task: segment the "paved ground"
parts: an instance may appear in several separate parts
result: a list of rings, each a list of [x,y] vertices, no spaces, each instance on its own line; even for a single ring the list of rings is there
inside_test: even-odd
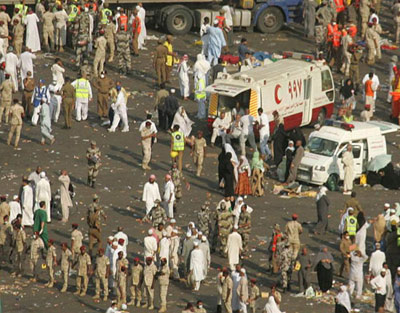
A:
[[[134,73],[128,78],[122,78],[123,85],[135,94],[128,104],[129,110],[130,132],[109,134],[100,124],[96,116],[95,98],[90,105],[89,121],[83,122],[74,122],[72,130],[64,130],[61,116],[59,123],[53,126],[57,142],[52,146],[40,146],[40,131],[38,127],[24,126],[21,145],[22,150],[16,151],[6,145],[7,126],[0,126],[0,191],[11,196],[18,192],[21,177],[30,173],[37,165],[41,165],[50,177],[53,193],[59,186],[57,180],[60,170],[68,169],[72,182],[78,187],[69,224],[63,225],[55,219],[49,226],[49,236],[55,239],[57,246],[70,238],[70,223],[77,222],[86,233],[87,228],[85,219],[87,207],[94,192],[98,193],[102,205],[106,207],[108,218],[103,227],[103,238],[115,232],[118,225],[124,226],[129,236],[128,259],[142,254],[142,241],[148,226],[137,222],[144,215],[144,206],[140,199],[143,186],[149,173],[144,173],[140,166],[141,150],[137,128],[145,115],[145,110],[153,107],[154,73],[151,64],[151,52],[156,45],[156,41],[148,41],[146,46],[150,49],[137,58],[133,58]],[[273,223],[285,224],[294,212],[300,215],[299,220],[305,224],[305,232],[300,239],[315,253],[322,243],[328,245],[338,261],[337,225],[345,199],[340,193],[328,193],[332,205],[331,210],[330,233],[322,238],[310,237],[309,233],[316,219],[315,200],[310,198],[294,199],[282,199],[271,193],[275,181],[269,180],[264,198],[249,198],[247,203],[255,209],[252,215],[251,257],[243,263],[250,277],[258,277],[261,291],[267,291],[267,287],[279,278],[267,273],[266,236],[270,236]],[[0,270],[0,298],[3,304],[3,312],[89,312],[104,311],[109,303],[95,303],[91,298],[95,289],[91,281],[88,296],[81,298],[73,295],[75,280],[71,278],[68,293],[62,294],[58,291],[61,287],[61,276],[52,290],[42,287],[47,277],[45,270],[40,276],[42,281],[36,284],[29,283],[25,277],[14,282],[9,276],[9,268]],[[214,205],[222,197],[217,188],[216,157],[219,152],[217,148],[210,151],[205,161],[205,175],[198,179],[193,173],[194,168],[187,152],[184,158],[184,175],[192,185],[190,192],[184,191],[183,199],[178,209],[178,225],[184,227],[190,221],[196,221],[197,212],[208,195]],[[207,280],[196,294],[190,291],[181,283],[171,282],[168,297],[168,312],[179,312],[187,301],[203,300],[208,311],[214,313],[216,301],[215,275],[217,267],[226,265],[226,261],[213,254],[212,265]],[[246,35],[253,49],[279,53],[286,50],[313,52],[313,43],[303,38],[300,27],[286,29],[273,36],[256,33],[235,33],[235,41]],[[369,188],[356,187],[360,201],[369,216],[376,216],[383,202],[395,202],[400,198],[397,191],[374,191]],[[85,153],[90,141],[95,139],[103,154],[103,162],[95,191],[85,185],[87,175]],[[154,147],[152,166],[161,187],[163,176],[170,167],[168,134],[160,133],[158,142]],[[293,297],[288,293],[283,295],[282,310],[289,312],[333,312],[333,306]],[[193,63],[200,48],[194,45],[196,35],[190,34],[176,40],[175,48],[179,54],[188,53]],[[35,75],[50,81],[50,67],[54,60],[40,55],[36,64]],[[389,135],[388,140],[388,149],[396,163],[400,161],[399,147],[400,135]],[[385,103],[386,92],[379,92],[377,117],[386,120],[391,108]],[[389,56],[394,52],[383,52],[384,58],[375,68],[383,83],[387,85],[385,71]],[[190,101],[183,104],[195,122],[194,130],[205,129],[205,123],[195,120],[196,104]],[[66,52],[62,57],[67,68],[67,76],[76,77],[68,62],[70,55]],[[112,78],[116,80],[115,63],[107,67]],[[368,305],[359,305],[363,312],[372,312]],[[147,310],[129,307],[129,312],[143,312]],[[297,278],[294,274],[294,292],[297,292]],[[156,307],[158,307],[158,290],[156,286]],[[265,298],[258,301],[260,307],[264,305]],[[176,88],[178,84],[175,78],[171,84]],[[368,69],[363,67],[362,74],[368,73]],[[372,232],[368,238],[370,249]],[[316,278],[314,274],[312,283],[316,284]],[[307,134],[311,129],[304,128]],[[155,31],[149,33],[159,36]]]

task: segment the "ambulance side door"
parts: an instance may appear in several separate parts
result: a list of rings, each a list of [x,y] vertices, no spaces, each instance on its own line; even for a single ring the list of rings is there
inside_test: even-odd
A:
[[[303,108],[302,121],[301,126],[307,125],[311,122],[312,114],[312,84],[312,80],[311,76],[309,76],[303,80],[304,86],[304,101]]]

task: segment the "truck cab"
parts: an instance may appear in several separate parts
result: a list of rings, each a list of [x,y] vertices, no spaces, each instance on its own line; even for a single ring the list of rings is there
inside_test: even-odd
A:
[[[344,172],[342,160],[343,153],[347,150],[347,146],[351,143],[354,162],[354,168],[355,178],[359,178],[364,173],[366,173],[368,162],[375,157],[387,153],[386,140],[384,135],[399,130],[400,126],[391,123],[380,121],[358,122],[346,123],[328,120],[325,126],[321,127],[321,129],[310,134],[309,141],[306,148],[305,154],[299,166],[297,174],[297,180],[317,185],[322,185],[328,182],[328,180],[333,180],[337,183],[344,179]]]

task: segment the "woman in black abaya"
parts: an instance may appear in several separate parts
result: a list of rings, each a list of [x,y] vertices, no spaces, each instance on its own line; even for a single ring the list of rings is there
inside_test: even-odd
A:
[[[333,267],[332,263],[333,261],[333,257],[326,246],[323,246],[320,251],[317,255],[315,262],[314,262],[317,273],[318,283],[321,291],[326,292],[331,289],[332,285],[333,277]]]

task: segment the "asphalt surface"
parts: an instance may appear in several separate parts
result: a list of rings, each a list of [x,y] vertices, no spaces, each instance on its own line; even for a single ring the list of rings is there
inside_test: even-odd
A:
[[[52,129],[56,139],[55,145],[40,146],[40,128],[24,124],[20,146],[22,150],[15,150],[6,145],[7,126],[0,126],[0,191],[11,196],[18,193],[22,175],[27,175],[40,164],[50,178],[53,193],[60,187],[57,178],[61,169],[67,169],[77,192],[69,222],[65,225],[54,219],[48,227],[49,237],[54,239],[60,255],[59,243],[70,240],[71,223],[79,223],[87,244],[86,212],[93,193],[97,193],[108,217],[103,226],[103,239],[116,232],[118,226],[123,226],[129,237],[128,260],[143,254],[142,242],[149,225],[138,222],[144,216],[144,204],[140,201],[143,187],[150,173],[156,174],[161,190],[163,186],[163,177],[171,165],[169,155],[169,136],[165,133],[159,133],[158,142],[153,148],[152,171],[144,172],[141,168],[141,149],[138,128],[145,115],[145,110],[153,108],[155,72],[152,68],[152,53],[157,41],[151,40],[146,43],[148,50],[142,52],[139,58],[132,58],[133,72],[130,76],[121,78],[123,86],[134,93],[128,104],[128,112],[130,127],[130,133],[108,133],[96,116],[96,95],[90,105],[89,120],[82,122],[73,122],[72,130],[63,130],[63,115]],[[250,278],[257,277],[261,291],[269,291],[268,287],[280,277],[267,274],[268,257],[266,240],[270,237],[273,224],[278,223],[283,226],[289,221],[292,213],[296,212],[305,229],[300,241],[309,247],[312,253],[316,253],[322,244],[327,245],[335,258],[335,272],[339,270],[340,259],[338,251],[337,228],[346,197],[337,192],[328,192],[331,203],[330,233],[322,237],[309,236],[316,220],[315,198],[284,199],[270,193],[276,181],[268,179],[265,196],[261,198],[248,197],[247,202],[253,209],[250,242],[251,256],[243,262]],[[15,280],[9,278],[10,266],[0,270],[0,296],[4,312],[104,312],[110,303],[94,302],[91,298],[94,294],[94,283],[90,280],[88,295],[82,298],[72,294],[75,290],[75,279],[71,276],[68,293],[61,294],[62,276],[56,276],[57,282],[52,290],[44,287],[47,277],[46,271],[41,271],[39,283],[28,283],[28,276]],[[197,222],[197,213],[204,200],[210,199],[213,207],[223,197],[217,187],[217,158],[220,148],[208,149],[203,176],[199,178],[194,175],[194,167],[187,150],[184,156],[184,175],[191,185],[190,191],[184,190],[182,200],[178,207],[177,219],[179,227],[186,227],[189,221]],[[168,293],[168,312],[180,312],[188,301],[195,302],[200,298],[208,312],[214,312],[216,305],[216,268],[227,265],[227,260],[212,254],[212,267],[199,292],[191,292],[183,282],[171,282]],[[258,33],[235,33],[235,43],[243,36],[248,39],[250,48],[257,50],[279,53],[286,50],[314,52],[313,42],[302,37],[302,26],[289,27],[274,35],[266,35]],[[281,310],[291,313],[334,312],[334,306],[292,296],[298,292],[297,275],[293,274],[293,294],[287,293],[283,295]],[[358,197],[368,216],[376,216],[385,202],[393,203],[399,199],[399,191],[377,191],[356,186]],[[86,186],[87,168],[85,153],[90,140],[96,140],[103,156],[102,165],[95,190]],[[193,44],[197,37],[194,33],[176,39],[174,46],[179,55],[189,54],[192,66],[200,47]],[[51,79],[50,67],[53,63],[53,58],[39,55],[35,65],[35,78]],[[392,154],[394,164],[400,161],[400,134],[387,135],[388,152]],[[390,107],[386,102],[386,91],[378,92],[377,110],[376,117],[387,121]],[[374,67],[383,84],[387,84],[386,70],[389,58],[395,51],[383,51],[383,59]],[[194,116],[198,106],[192,101],[181,102],[195,122],[194,129],[206,129],[205,121],[199,121]],[[68,51],[60,55],[67,70],[66,76],[77,77],[69,60],[71,55]],[[106,67],[113,80],[119,79],[115,62]],[[373,312],[372,307],[367,304],[357,303],[362,312]],[[372,231],[369,230],[367,250],[371,249]],[[128,307],[129,312],[145,312],[148,310]],[[179,89],[176,74],[170,86]],[[362,76],[370,70],[363,64],[361,72]],[[259,299],[258,307],[263,307],[267,299]],[[158,289],[157,285],[155,305],[159,307]],[[315,272],[312,277],[313,286],[317,286]],[[339,82],[341,77],[335,75],[335,81]],[[311,128],[303,128],[307,135]],[[161,35],[150,30],[150,35]],[[357,109],[361,109],[362,104],[358,102]],[[388,27],[383,20],[383,28]],[[383,9],[383,16],[388,13]],[[236,45],[231,50],[236,52]]]

